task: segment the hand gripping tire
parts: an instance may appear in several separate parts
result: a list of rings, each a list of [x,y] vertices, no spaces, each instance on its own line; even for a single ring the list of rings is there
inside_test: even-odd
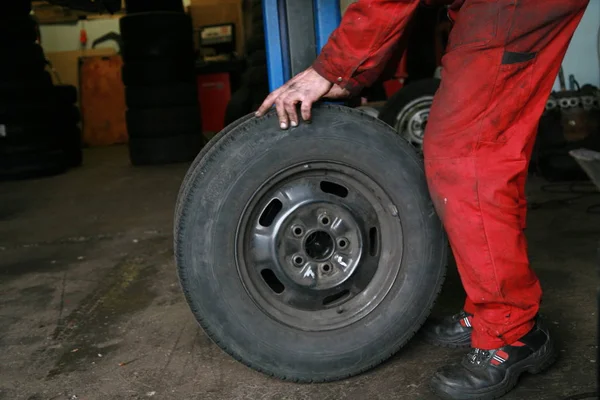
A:
[[[421,162],[414,149],[387,125],[361,112],[344,107],[321,105],[314,108],[312,122],[287,131],[279,130],[276,114],[272,111],[262,118],[244,117],[213,138],[193,163],[180,189],[175,218],[175,253],[179,278],[187,301],[197,321],[218,346],[238,360],[256,370],[283,379],[301,382],[320,382],[337,380],[367,371],[387,359],[406,344],[427,318],[441,287],[445,273],[447,246],[444,232],[430,200]]]

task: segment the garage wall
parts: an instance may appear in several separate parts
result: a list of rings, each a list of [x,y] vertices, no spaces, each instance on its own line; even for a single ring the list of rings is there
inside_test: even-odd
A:
[[[563,64],[566,76],[573,73],[581,85],[589,83],[600,87],[600,67],[598,57],[598,30],[600,26],[600,0],[591,0],[580,26],[575,34]],[[79,33],[81,26],[81,22],[76,24],[62,25],[42,25],[41,30],[43,41],[43,47],[46,52],[71,51],[79,49]],[[114,18],[86,21],[85,24],[90,45],[97,38],[110,31],[119,32],[118,19]],[[340,0],[341,10],[345,11],[348,5],[356,0]],[[99,47],[116,47],[113,42],[107,42]],[[189,5],[190,0],[184,0],[184,4]]]
[[[83,22],[78,22],[74,24],[61,24],[41,25],[40,30],[42,38],[42,46],[45,52],[58,52],[79,50],[79,35],[83,24],[87,32],[88,38],[88,48],[90,48],[94,40],[111,31],[120,32],[118,18],[108,18],[104,19],[96,19]],[[117,47],[113,40],[97,46],[101,48],[111,47],[117,49]]]

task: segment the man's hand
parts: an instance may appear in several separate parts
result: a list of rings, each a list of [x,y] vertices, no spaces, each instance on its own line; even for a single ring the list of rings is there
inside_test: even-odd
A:
[[[348,96],[349,92],[337,85],[333,84],[319,74],[311,67],[297,75],[287,83],[270,94],[264,101],[256,113],[256,116],[262,116],[275,104],[281,129],[287,129],[290,124],[294,127],[298,125],[298,117],[296,109],[296,104],[301,103],[301,112],[303,120],[310,121],[312,104],[323,97],[334,99],[340,99]]]

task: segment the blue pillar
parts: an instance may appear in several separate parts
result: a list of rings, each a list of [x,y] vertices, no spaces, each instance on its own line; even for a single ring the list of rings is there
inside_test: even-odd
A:
[[[267,63],[270,91],[277,89],[291,78],[291,58],[286,15],[286,5],[288,1],[300,1],[298,0],[262,0]],[[314,23],[316,47],[315,56],[319,53],[331,34],[339,25],[341,18],[341,13],[338,0],[305,0],[308,6],[312,3],[314,14]]]

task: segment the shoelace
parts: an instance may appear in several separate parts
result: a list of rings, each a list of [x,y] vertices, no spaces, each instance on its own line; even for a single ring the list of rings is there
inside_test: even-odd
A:
[[[484,361],[487,361],[490,357],[490,351],[480,349],[476,348],[474,348],[467,354],[467,358],[471,364],[477,365],[481,365]]]
[[[469,314],[464,311],[462,311],[456,314],[452,315],[452,320],[454,321],[458,321],[462,319],[470,316]]]

